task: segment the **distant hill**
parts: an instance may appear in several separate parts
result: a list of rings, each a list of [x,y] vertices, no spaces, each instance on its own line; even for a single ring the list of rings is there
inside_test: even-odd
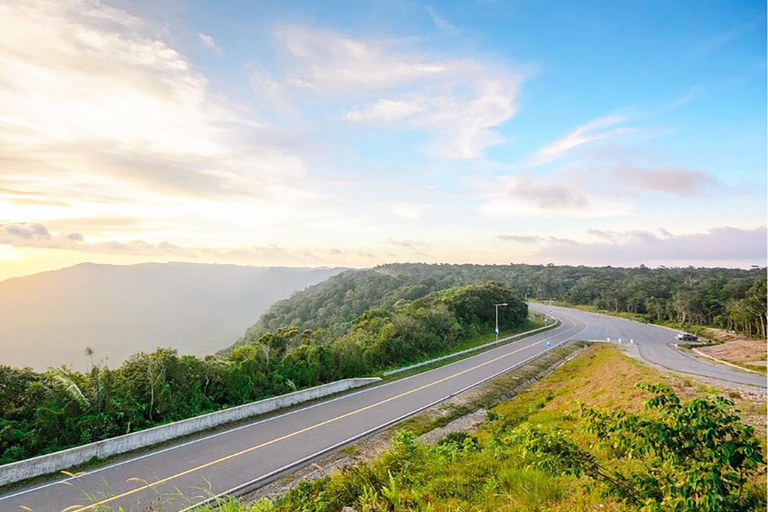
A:
[[[230,344],[273,303],[341,272],[340,268],[305,268],[257,267],[179,263],[151,263],[127,266],[102,265],[87,263],[68,268],[0,282],[0,364],[27,366],[40,370],[64,364],[83,370],[90,361],[85,354],[86,346],[94,349],[94,361],[105,361],[113,368],[135,352],[153,350],[157,347],[173,347],[183,353],[198,354],[211,353]]]

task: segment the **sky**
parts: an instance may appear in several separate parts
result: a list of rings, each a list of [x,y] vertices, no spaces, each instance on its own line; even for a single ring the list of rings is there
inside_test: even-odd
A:
[[[367,267],[392,262],[747,267],[766,263],[766,5],[763,1],[442,1],[191,1],[0,0],[0,280],[89,261],[122,265],[156,260],[250,265]]]

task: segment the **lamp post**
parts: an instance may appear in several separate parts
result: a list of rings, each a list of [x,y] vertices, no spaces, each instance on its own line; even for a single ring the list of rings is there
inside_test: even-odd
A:
[[[496,339],[498,342],[499,336],[498,315],[498,309],[500,306],[503,307],[509,305],[506,303],[503,303],[499,304],[495,304],[496,319],[496,323],[495,330]]]

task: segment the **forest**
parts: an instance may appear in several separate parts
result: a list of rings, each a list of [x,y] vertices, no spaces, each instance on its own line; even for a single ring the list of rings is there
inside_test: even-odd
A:
[[[127,433],[319,384],[350,377],[362,376],[449,352],[461,343],[493,330],[495,319],[494,303],[506,302],[508,306],[499,310],[499,325],[503,331],[523,325],[528,317],[527,306],[519,295],[509,287],[492,282],[444,289],[426,294],[410,292],[411,280],[407,278],[390,291],[398,300],[346,315],[358,315],[342,335],[329,335],[335,329],[280,327],[253,338],[225,354],[200,357],[179,354],[172,349],[159,349],[151,353],[137,353],[115,370],[93,362],[88,372],[78,372],[62,366],[42,373],[0,365],[0,465]]]
[[[419,264],[385,264],[370,270],[350,270],[273,305],[246,334],[240,342],[245,342],[279,326],[297,325],[300,329],[322,327],[344,330],[363,311],[371,307],[388,306],[402,300],[410,300],[439,289],[489,281],[503,283],[516,290],[524,297],[560,301],[568,304],[591,306],[604,311],[636,314],[649,322],[658,323],[672,322],[683,326],[695,324],[733,330],[756,337],[766,338],[766,268],[754,268],[750,270],[717,268],[650,268],[643,266],[631,268],[539,265],[447,265]]]

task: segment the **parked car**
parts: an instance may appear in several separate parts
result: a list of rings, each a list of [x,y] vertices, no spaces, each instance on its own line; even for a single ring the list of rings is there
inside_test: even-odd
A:
[[[677,335],[677,339],[680,341],[698,341],[698,337],[696,335],[689,333],[681,333]]]

